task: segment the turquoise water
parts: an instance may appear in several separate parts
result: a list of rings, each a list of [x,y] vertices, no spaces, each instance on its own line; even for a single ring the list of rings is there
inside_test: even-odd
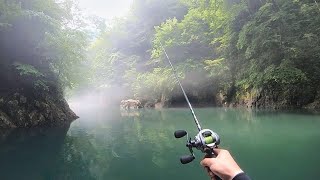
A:
[[[199,164],[203,154],[196,152],[196,161],[186,165],[180,165],[179,157],[188,153],[184,139],[174,139],[173,132],[177,129],[186,129],[193,137],[196,133],[196,128],[188,109],[143,110],[131,112],[121,112],[117,109],[91,108],[74,109],[81,118],[71,124],[70,128],[59,128],[5,131],[1,131],[0,148],[0,179],[84,179],[132,180],[151,179],[155,180],[172,179],[199,179],[208,179],[204,171]],[[240,110],[236,109],[210,108],[195,109],[204,128],[209,128],[217,132],[221,138],[221,147],[230,150],[241,167],[254,179],[260,180],[275,179],[319,179],[320,147],[320,115],[309,113],[273,112]]]

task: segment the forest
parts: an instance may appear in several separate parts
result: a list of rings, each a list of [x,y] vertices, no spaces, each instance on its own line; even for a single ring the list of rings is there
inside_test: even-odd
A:
[[[299,0],[295,1],[283,0],[278,1],[270,0],[196,0],[184,0],[146,1],[140,0],[135,3],[129,16],[115,24],[100,35],[90,50],[95,64],[95,81],[99,84],[105,84],[109,87],[118,86],[130,91],[132,97],[155,103],[159,102],[165,105],[176,105],[184,102],[183,96],[173,77],[172,72],[160,44],[164,46],[178,71],[183,85],[194,103],[232,106],[241,106],[263,108],[286,108],[319,107],[319,82],[320,74],[319,45],[320,11],[317,1]]]
[[[218,106],[279,109],[298,108],[320,109],[320,6],[316,0],[158,0],[134,0],[127,16],[116,19],[111,23],[106,23],[102,18],[84,15],[78,7],[76,1],[68,0],[0,0],[0,127],[26,127],[49,124],[62,124],[78,118],[67,105],[66,97],[78,96],[88,93],[102,94],[106,102],[114,100],[119,103],[121,99],[139,99],[145,107],[153,107],[158,103],[161,107],[184,106],[185,102],[160,44],[165,48],[173,63],[192,103],[201,106]],[[119,97],[113,96],[116,91]]]

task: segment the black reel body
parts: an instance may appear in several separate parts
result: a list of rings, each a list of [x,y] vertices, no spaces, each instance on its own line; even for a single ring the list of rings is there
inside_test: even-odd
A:
[[[203,129],[195,136],[194,140],[188,137],[188,133],[184,130],[179,130],[175,131],[174,136],[177,138],[181,138],[187,135],[187,139],[186,148],[187,146],[189,150],[191,154],[192,155],[186,155],[181,157],[180,160],[182,164],[186,164],[192,162],[195,158],[193,151],[193,148],[200,150],[204,153],[206,153],[206,156],[210,157],[214,157],[213,149],[218,147],[220,143],[220,138],[217,133],[216,133],[209,129]]]

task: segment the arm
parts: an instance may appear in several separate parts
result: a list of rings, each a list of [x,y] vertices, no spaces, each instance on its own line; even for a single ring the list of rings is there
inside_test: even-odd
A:
[[[240,173],[233,178],[232,180],[251,180],[249,176],[248,176],[243,172],[244,173]]]

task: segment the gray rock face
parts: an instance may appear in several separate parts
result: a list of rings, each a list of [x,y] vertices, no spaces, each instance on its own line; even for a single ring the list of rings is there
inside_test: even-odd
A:
[[[317,94],[313,102],[309,103],[308,105],[304,106],[304,108],[311,109],[316,109],[320,110],[320,89],[319,91],[318,89]]]
[[[78,118],[74,112],[70,109],[65,99],[61,95],[53,96],[49,94],[39,97],[28,98],[27,96],[17,93],[12,94],[14,95],[8,95],[4,97],[0,97],[0,128],[9,128],[24,127],[47,126],[57,126],[69,124],[74,120]]]
[[[5,113],[0,110],[0,128],[13,128],[17,127],[12,123],[12,120],[8,117],[6,113]]]
[[[305,96],[299,94],[295,95],[296,94],[290,96],[279,90],[268,89],[264,89],[260,88],[261,89],[252,89],[246,92],[239,95],[236,100],[232,101],[229,105],[231,107],[244,107],[249,108],[272,109],[286,109],[301,108],[316,109],[320,109],[320,90],[316,93],[315,97]]]

